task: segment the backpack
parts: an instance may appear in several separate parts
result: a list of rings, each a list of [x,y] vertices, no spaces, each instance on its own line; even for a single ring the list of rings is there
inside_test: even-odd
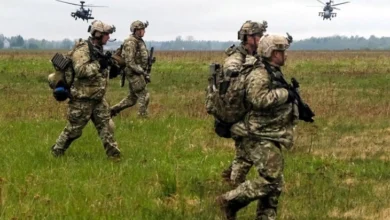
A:
[[[76,42],[72,50],[64,54],[57,53],[52,57],[51,62],[55,70],[55,72],[49,75],[48,78],[50,88],[53,90],[53,94],[54,98],[58,101],[64,101],[70,97],[70,89],[74,81],[75,73],[73,67],[71,58],[75,50],[81,43],[81,39],[77,42]]]
[[[210,75],[208,79],[209,84],[206,90],[206,109],[207,113],[213,115],[215,119],[215,123],[214,125],[215,131],[220,137],[231,138],[230,128],[233,124],[243,119],[250,108],[245,101],[245,81],[247,76],[253,68],[257,58],[252,57],[248,57],[240,72],[233,72],[229,71],[223,72],[223,66],[217,63],[210,64]],[[248,64],[248,59],[252,59],[250,61]]]
[[[70,98],[70,89],[72,86],[74,81],[75,75],[72,62],[72,56],[76,49],[83,43],[82,39],[78,40],[74,46],[71,50],[64,54],[56,53],[51,60],[51,62],[55,70],[55,72],[49,75],[48,78],[50,88],[53,90],[53,94],[54,98],[58,101],[64,101],[68,98]],[[113,64],[110,69],[110,78],[116,77],[125,65],[124,61],[121,56],[122,50],[122,46],[116,50],[112,56],[112,60]],[[90,51],[91,59],[97,59],[96,55],[94,51],[93,46],[90,41],[87,41],[89,50]]]

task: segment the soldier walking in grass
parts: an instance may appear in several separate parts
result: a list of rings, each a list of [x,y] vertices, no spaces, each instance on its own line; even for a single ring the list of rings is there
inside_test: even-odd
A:
[[[259,41],[257,52],[261,59],[256,59],[254,56],[251,62],[247,61],[244,65],[253,65],[253,68],[245,79],[245,102],[249,103],[251,107],[249,112],[246,114],[245,119],[235,124],[231,128],[231,133],[242,138],[238,143],[241,150],[240,159],[244,161],[246,165],[242,172],[246,174],[253,165],[255,167],[259,176],[255,179],[246,181],[240,184],[234,189],[220,196],[217,200],[223,211],[226,219],[232,220],[236,219],[236,213],[242,208],[246,206],[253,201],[259,201],[257,211],[256,219],[261,220],[272,220],[276,219],[277,213],[278,199],[282,191],[283,183],[283,177],[284,161],[282,153],[282,147],[289,149],[293,146],[293,130],[298,118],[298,108],[295,93],[286,87],[284,77],[280,69],[284,65],[286,58],[285,50],[289,47],[289,42],[285,37],[273,35],[270,36],[266,35]]]
[[[81,40],[77,42],[71,56],[74,73],[74,81],[71,87],[67,114],[68,122],[65,128],[58,138],[55,145],[53,145],[51,149],[54,156],[61,156],[68,149],[72,142],[82,135],[82,130],[91,119],[93,122],[103,143],[107,156],[116,158],[120,157],[120,151],[115,140],[112,132],[109,128],[110,112],[109,106],[105,99],[105,95],[107,87],[107,83],[109,74],[109,63],[108,59],[98,58],[92,54],[94,50],[103,53],[103,47],[109,39],[111,34],[115,31],[115,27],[104,23],[100,21],[93,21],[89,30],[91,37],[87,40]]]
[[[260,23],[248,20],[242,26],[238,32],[238,38],[242,43],[238,46],[233,45],[226,50],[227,57],[225,60],[223,67],[223,71],[228,75],[238,74],[240,71],[248,55],[253,56],[257,53],[257,48],[259,40],[262,37],[268,26],[266,20]],[[241,137],[235,136],[233,135],[233,140],[235,141],[236,151],[235,157],[229,167],[222,172],[222,178],[228,182],[235,186],[245,181],[246,173],[251,164],[246,161],[243,153],[239,146],[242,139]]]
[[[142,39],[145,33],[145,29],[148,25],[148,22],[144,23],[138,20],[132,23],[130,27],[131,35],[124,41],[122,51],[122,57],[125,61],[126,66],[124,70],[125,77],[129,82],[129,95],[122,100],[117,104],[111,107],[111,116],[115,116],[121,111],[134,105],[139,101],[139,110],[138,115],[145,118],[148,114],[149,94],[147,89],[147,85],[150,81],[150,77],[147,73],[148,63],[148,51],[145,43]]]

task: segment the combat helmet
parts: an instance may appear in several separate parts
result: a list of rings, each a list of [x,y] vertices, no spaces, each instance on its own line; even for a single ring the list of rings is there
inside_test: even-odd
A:
[[[58,101],[65,101],[70,96],[70,92],[68,87],[66,84],[66,79],[64,78],[64,74],[58,71],[54,72],[56,73],[51,73],[48,77],[48,82],[51,89],[53,89],[53,94],[54,98]]]
[[[88,29],[88,31],[91,35],[91,36],[95,37],[99,37],[102,35],[95,32],[102,33],[107,33],[111,34],[115,32],[116,30],[116,29],[114,25],[109,25],[98,20],[96,20],[92,22]]]
[[[276,50],[280,51],[284,51],[288,49],[290,45],[290,44],[289,40],[285,37],[280,35],[264,35],[260,40],[258,45],[257,52],[261,57],[266,58],[270,58],[272,54],[272,51]]]
[[[133,33],[138,29],[144,29],[148,27],[149,23],[147,20],[145,23],[139,20],[135,20],[137,21],[132,22],[130,26],[130,30],[132,34]]]
[[[264,31],[265,33],[268,26],[268,25],[267,21],[263,21],[262,23],[256,22],[249,20],[243,24],[238,32],[238,40],[245,41],[245,36],[250,35],[258,34],[263,35]]]

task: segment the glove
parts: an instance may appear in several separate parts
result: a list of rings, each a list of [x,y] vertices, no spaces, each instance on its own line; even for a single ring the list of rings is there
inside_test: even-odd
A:
[[[214,123],[214,129],[217,135],[224,138],[231,138],[232,136],[231,131],[230,133],[230,129],[232,125],[233,124],[228,124],[220,121],[216,119]]]
[[[296,98],[295,92],[290,89],[287,89],[288,93],[288,98],[286,102],[286,103],[290,103],[294,101]]]
[[[108,68],[109,64],[109,61],[106,59],[99,59],[99,61],[98,61],[100,65],[100,69],[103,70],[107,68]]]
[[[109,78],[111,79],[117,77],[120,73],[120,68],[118,66],[114,65],[112,65],[109,73]]]

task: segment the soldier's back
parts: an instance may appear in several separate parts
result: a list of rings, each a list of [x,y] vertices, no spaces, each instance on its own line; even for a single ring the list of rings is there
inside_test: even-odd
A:
[[[240,45],[238,46],[233,45],[227,49],[226,50],[225,52],[227,56],[225,59],[223,67],[224,72],[228,71],[228,70],[232,72],[238,72],[240,71],[242,66],[245,62],[245,57],[246,59],[247,54],[243,45]]]

